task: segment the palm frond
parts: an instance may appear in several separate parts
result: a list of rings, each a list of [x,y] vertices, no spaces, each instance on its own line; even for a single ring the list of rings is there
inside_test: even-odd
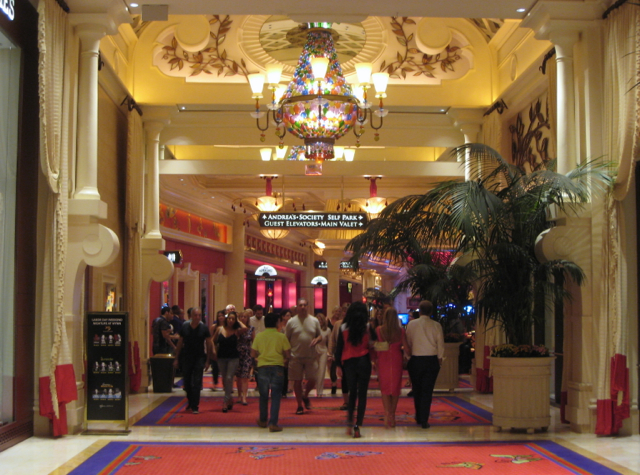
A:
[[[565,175],[540,167],[528,174],[504,160],[496,151],[482,144],[465,144],[452,150],[452,155],[468,157],[470,172],[474,179],[465,182],[451,181],[440,183],[424,195],[411,195],[396,201],[386,208],[364,233],[349,242],[346,249],[354,252],[352,262],[357,265],[357,261],[368,254],[382,255],[405,263],[407,270],[395,290],[411,290],[414,294],[437,301],[450,298],[463,299],[464,295],[453,296],[454,289],[461,292],[464,287],[453,284],[456,272],[461,272],[460,281],[464,281],[464,274],[479,281],[477,300],[480,318],[501,326],[506,332],[508,341],[516,344],[531,343],[531,327],[541,319],[540,307],[567,296],[563,287],[556,282],[558,276],[572,279],[580,286],[586,277],[578,265],[569,261],[559,260],[541,263],[535,257],[534,248],[538,235],[552,225],[549,221],[551,207],[576,214],[596,194],[611,188],[615,178],[612,165],[599,159],[586,162]],[[429,257],[434,249],[450,249],[459,256],[467,252],[475,257],[471,263],[458,269],[443,270]]]

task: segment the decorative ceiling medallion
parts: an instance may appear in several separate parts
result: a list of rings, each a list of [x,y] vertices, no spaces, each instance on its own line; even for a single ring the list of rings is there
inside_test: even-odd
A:
[[[296,22],[285,16],[270,16],[262,26],[260,32],[260,44],[267,54],[280,63],[295,67],[297,65],[300,53],[307,40],[307,26]],[[333,38],[334,47],[338,56],[338,60],[341,64],[350,60],[357,56],[363,50],[366,40],[366,33],[362,25],[358,23],[334,23],[331,27]]]
[[[245,57],[252,63],[260,65],[265,65],[276,61],[283,65],[283,80],[289,81],[293,75],[303,46],[307,38],[306,33],[300,32],[300,45],[296,48],[292,47],[289,58],[277,58],[273,48],[278,45],[285,50],[281,32],[269,40],[268,31],[281,28],[285,29],[296,23],[286,17],[278,17],[266,15],[247,16],[239,28],[238,35],[239,46]],[[339,62],[345,75],[355,74],[355,64],[363,62],[375,62],[384,48],[386,33],[381,18],[369,17],[361,23],[333,25],[332,29],[337,32],[339,36],[337,50]],[[295,42],[295,32],[288,30],[290,40]],[[271,21],[272,27],[268,28]]]

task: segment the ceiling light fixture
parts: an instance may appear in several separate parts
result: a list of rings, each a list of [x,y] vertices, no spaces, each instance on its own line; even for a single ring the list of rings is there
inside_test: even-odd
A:
[[[281,147],[276,147],[275,152],[276,150],[276,159],[280,160],[284,160],[285,157],[287,152],[288,146],[285,146]]]
[[[271,160],[272,150],[271,148],[261,148],[260,150],[260,154],[263,161],[269,161]]]
[[[526,8],[519,8],[515,10],[517,11],[515,12],[522,13],[526,11]]]
[[[354,160],[355,153],[355,149],[349,148],[345,148],[343,153],[344,155],[344,160],[350,162]]]
[[[376,181],[383,177],[366,177],[364,178],[370,181],[370,196],[361,207],[364,211],[368,213],[372,219],[377,217],[382,210],[386,207],[388,203],[386,198],[377,196],[377,186]]]
[[[257,219],[259,214],[263,212],[275,212],[281,209],[285,202],[284,193],[279,197],[274,195],[272,187],[272,180],[278,178],[277,176],[261,176],[265,181],[265,195],[257,198],[243,198],[231,203],[231,209],[236,212],[236,204],[243,209],[244,214],[250,214],[244,222],[248,226],[251,218]],[[289,230],[285,229],[270,228],[266,229],[260,229],[260,233],[264,236],[270,239],[275,240],[283,238],[289,234]],[[293,202],[293,208],[295,212],[295,202]]]
[[[278,204],[278,199],[272,195],[272,180],[278,177],[264,176],[262,178],[266,180],[265,191],[265,196],[257,198],[255,205],[261,212],[274,212],[279,210],[285,201],[281,200]],[[260,229],[260,233],[264,236],[270,239],[275,240],[283,238],[289,234],[289,230],[283,229],[276,229],[270,228],[268,229]]]
[[[382,127],[384,118],[388,113],[383,104],[389,77],[386,73],[371,74],[372,66],[369,62],[356,65],[359,84],[354,88],[346,83],[334,46],[331,23],[309,23],[307,33],[307,41],[303,49],[292,80],[287,87],[278,84],[282,68],[278,65],[268,65],[266,73],[272,96],[267,113],[260,111],[260,103],[266,75],[259,73],[247,75],[253,93],[252,98],[256,100],[256,111],[251,113],[261,133],[260,141],[265,141],[265,134],[271,119],[276,125],[276,134],[279,138],[281,148],[287,131],[305,141],[305,158],[320,161],[335,158],[334,143],[352,129],[357,138],[357,147],[367,121],[375,131],[375,141],[379,140],[378,130]],[[371,110],[371,103],[367,98],[367,91],[372,85],[377,89],[375,97],[379,99],[379,108],[375,112]],[[373,125],[373,114],[380,118],[379,125]],[[263,127],[259,120],[266,114],[266,123]]]

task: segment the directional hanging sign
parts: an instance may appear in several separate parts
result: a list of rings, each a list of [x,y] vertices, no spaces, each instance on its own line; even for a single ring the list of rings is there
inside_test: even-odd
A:
[[[366,213],[344,213],[316,212],[310,213],[296,212],[288,213],[270,212],[268,213],[261,213],[259,217],[259,223],[261,227],[266,228],[290,229],[295,228],[346,229],[352,229],[356,230],[363,229],[368,225],[368,218]]]

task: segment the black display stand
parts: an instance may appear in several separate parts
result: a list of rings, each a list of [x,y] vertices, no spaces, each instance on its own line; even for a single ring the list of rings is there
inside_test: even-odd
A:
[[[128,362],[128,312],[88,312],[86,322],[86,345],[87,365],[86,382],[85,429],[84,433],[88,435],[105,434],[128,434],[128,398],[129,382],[127,366]],[[89,430],[87,425],[93,422],[124,423],[125,430]]]

